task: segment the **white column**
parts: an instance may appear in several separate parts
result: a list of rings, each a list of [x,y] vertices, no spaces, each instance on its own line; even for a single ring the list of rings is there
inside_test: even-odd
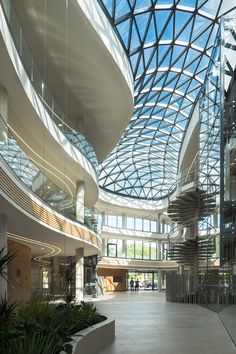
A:
[[[159,213],[157,216],[157,233],[161,233],[161,218]]]
[[[78,301],[82,301],[83,299],[84,278],[84,249],[82,248],[78,248],[76,251],[76,265],[75,269],[76,273],[75,282],[75,290],[76,300]]]
[[[7,215],[3,214],[0,214],[0,247],[1,249],[4,248],[4,252],[6,255],[7,251]],[[4,277],[0,277],[0,298],[3,297],[7,296],[7,282],[5,278]],[[4,272],[7,272],[7,269],[5,269]]]
[[[77,181],[76,185],[77,189],[76,204],[76,219],[81,222],[84,223],[84,182],[82,181]]]
[[[162,270],[158,270],[158,291],[161,292],[162,290]]]
[[[126,214],[123,213],[122,216],[122,227],[123,229],[127,229],[127,225]]]
[[[106,252],[106,244],[105,239],[102,239],[102,256],[105,256]]]
[[[158,251],[157,249],[158,253],[157,256],[159,257],[156,259],[161,260],[162,260],[162,245],[161,241],[158,241]]]

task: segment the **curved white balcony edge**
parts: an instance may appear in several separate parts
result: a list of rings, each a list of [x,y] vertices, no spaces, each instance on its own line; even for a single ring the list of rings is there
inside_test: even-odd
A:
[[[81,169],[81,176],[87,175],[86,182],[90,181],[90,187],[95,193],[89,193],[89,199],[94,199],[88,201],[88,204],[93,204],[96,202],[98,194],[98,178],[92,165],[80,151],[69,142],[50,117],[48,113],[33,87],[28,77],[20,59],[12,38],[1,6],[0,7],[0,30],[12,64],[28,99],[37,115],[51,136],[59,146],[73,161],[75,168],[75,163],[79,165],[76,167]],[[29,123],[29,129],[31,129],[33,134],[37,133],[37,128],[33,127],[32,128]]]
[[[186,167],[190,167],[191,163],[193,160],[195,156],[197,151],[193,151],[193,146],[191,146],[193,134],[197,128],[199,121],[199,104],[198,102],[194,109],[192,116],[187,129],[185,133],[185,136],[182,144],[180,153],[179,158],[179,168],[181,168],[184,161],[190,158],[190,160],[188,164],[190,166],[184,166]]]
[[[79,5],[83,11],[97,33],[102,40],[105,45],[121,71],[129,87],[132,94],[133,94],[133,76],[128,57],[127,56],[120,42],[120,41],[103,11],[97,1],[91,0],[77,0]]]
[[[168,234],[169,233],[157,233],[141,231],[137,231],[133,230],[118,228],[107,226],[103,226],[102,231],[102,237],[108,237],[124,239],[132,239],[139,240],[137,239],[148,240],[156,240],[154,241],[160,240],[162,241],[167,240]]]
[[[168,199],[166,198],[161,200],[155,201],[149,201],[141,199],[135,199],[118,195],[114,193],[107,192],[101,189],[100,188],[99,195],[99,199],[98,204],[99,206],[99,201],[101,201],[101,203],[106,203],[119,207],[119,206],[124,208],[137,209],[149,211],[153,211],[153,214],[155,211],[159,212],[164,210],[165,211],[168,206]]]
[[[86,251],[84,255],[89,255],[100,252],[101,237],[95,233],[95,232],[84,225],[67,218],[62,214],[51,208],[26,188],[18,179],[10,170],[5,162],[1,163],[0,160],[0,165],[3,170],[10,178],[13,182],[31,201],[34,204],[41,208],[45,212],[54,216],[58,219],[58,224],[61,228],[57,228],[44,221],[39,219],[23,208],[7,195],[4,190],[0,189],[0,212],[6,212],[6,204],[19,211],[20,214],[16,215],[7,206],[7,214],[9,214],[9,225],[12,229],[9,232],[16,232],[22,235],[27,235],[31,234],[32,239],[43,242],[45,241],[50,242],[54,245],[62,249],[66,238],[69,241],[66,246],[68,254],[73,249],[84,247]],[[79,227],[80,231],[80,237],[77,236],[65,231],[62,226],[66,222],[71,225],[71,231],[75,225],[75,227]],[[90,235],[91,242],[83,238],[83,233],[89,233]],[[1,196],[6,202],[6,203],[1,202]],[[92,242],[92,239],[96,240],[96,244]],[[16,223],[21,220],[20,224]]]
[[[177,262],[173,261],[168,261],[146,260],[129,259],[123,258],[116,258],[102,257],[98,264],[99,269],[103,268],[107,268],[128,269],[155,269],[172,270],[176,269],[178,265]]]

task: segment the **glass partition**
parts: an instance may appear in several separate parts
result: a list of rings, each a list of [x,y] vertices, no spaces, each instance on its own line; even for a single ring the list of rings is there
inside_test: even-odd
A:
[[[165,246],[162,247],[163,244],[159,241],[130,240],[124,239],[110,239],[106,238],[102,240],[103,242],[103,256],[110,257],[124,258],[146,260],[166,260]]]
[[[62,190],[54,183],[31,161],[18,144],[10,130],[6,125],[1,116],[0,117],[0,154],[5,161],[15,174],[24,184],[27,187],[41,199],[51,207],[55,209],[66,217],[76,221],[76,204],[79,202],[70,195]],[[97,233],[100,233],[101,229],[101,213],[94,209],[90,209],[84,206],[84,224]]]
[[[11,0],[1,0],[5,14],[14,43],[26,72],[38,96],[51,117],[57,126],[71,143],[89,160],[98,176],[98,163],[96,154],[90,142],[80,133],[71,128],[66,122],[67,120],[65,114],[60,106],[51,93],[42,75],[39,70],[24,36],[24,33],[21,25],[18,19]]]

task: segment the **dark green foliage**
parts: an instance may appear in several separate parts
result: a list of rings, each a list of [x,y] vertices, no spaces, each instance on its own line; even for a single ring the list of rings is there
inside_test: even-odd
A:
[[[7,266],[13,259],[16,255],[16,252],[12,253],[6,253],[6,251],[4,247],[2,248],[0,248],[0,277],[1,277],[7,280],[7,272],[6,270]]]
[[[86,302],[88,303],[82,301],[77,310],[78,314],[77,320],[75,324],[71,327],[70,332],[72,334],[95,324],[101,322],[106,319],[106,317],[101,315],[96,308],[93,303],[89,302]]]
[[[72,302],[75,298],[75,297],[71,292],[67,292],[69,293],[66,293],[65,298],[65,300],[67,304],[71,304]]]
[[[19,337],[13,340],[12,341],[7,351],[7,354],[31,354],[35,353],[40,354],[54,354],[58,352],[57,349],[57,344],[56,339],[57,339],[55,335],[50,333],[46,335],[42,333],[38,334],[38,333],[30,337]]]
[[[69,354],[72,354],[71,335],[83,329],[107,319],[104,316],[100,315],[93,303],[89,303],[83,302],[79,305],[75,305],[68,301],[63,304],[56,305],[47,298],[41,296],[37,296],[32,298],[29,302],[21,306],[17,309],[17,303],[9,304],[6,299],[2,299],[0,306],[0,354],[9,354],[30,354],[34,353],[41,354],[57,354],[63,351]]]
[[[12,340],[13,339],[19,337],[21,334],[20,330],[18,330],[15,326],[16,309],[18,305],[16,302],[10,303],[7,301],[6,297],[2,297],[0,303],[0,353],[5,353],[10,344]]]
[[[0,354],[58,354],[63,351],[68,354],[72,354],[71,335],[74,333],[91,325],[100,322],[106,318],[100,315],[94,305],[82,302],[81,305],[76,306],[72,302],[75,298],[69,293],[65,295],[66,304],[55,305],[50,298],[43,296],[35,296],[27,303],[20,306],[17,302],[9,303],[5,297],[0,300]],[[6,255],[4,249],[0,249],[0,277],[5,277],[7,264],[14,258],[15,254],[10,255]]]

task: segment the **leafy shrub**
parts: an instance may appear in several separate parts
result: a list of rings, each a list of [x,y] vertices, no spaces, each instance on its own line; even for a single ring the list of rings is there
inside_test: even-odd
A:
[[[72,353],[71,339],[70,335],[87,327],[102,321],[106,318],[100,315],[95,306],[91,303],[82,302],[79,306],[72,303],[74,297],[69,293],[65,296],[66,304],[55,305],[50,298],[43,296],[35,296],[27,303],[21,306],[17,302],[9,303],[5,297],[0,300],[0,354],[58,354],[62,351],[68,354]],[[6,255],[4,249],[0,249],[0,277],[5,278],[6,274],[6,267],[15,255]]]

